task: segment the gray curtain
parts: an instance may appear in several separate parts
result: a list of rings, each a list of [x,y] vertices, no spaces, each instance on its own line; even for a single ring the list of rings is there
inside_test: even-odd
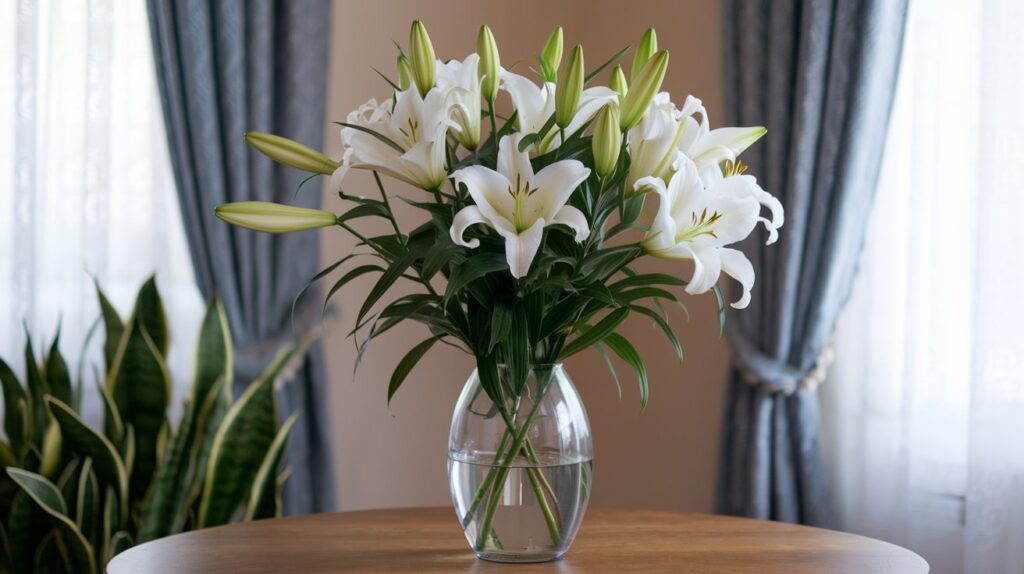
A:
[[[837,316],[848,296],[857,265],[878,173],[898,69],[906,11],[906,0],[725,0],[723,7],[725,91],[729,125],[766,125],[767,136],[743,155],[764,188],[781,199],[787,215],[778,243],[765,247],[763,235],[743,245],[758,274],[750,308],[730,315],[726,328],[735,353],[726,401],[717,510],[728,514],[828,526],[832,519],[819,436],[819,405],[816,388],[828,359],[828,344]]]
[[[318,235],[314,232],[276,236],[256,233],[226,225],[214,217],[214,208],[220,203],[243,200],[275,201],[319,207],[319,186],[314,184],[294,196],[303,174],[278,166],[246,147],[242,135],[251,130],[277,133],[315,147],[322,146],[329,32],[329,0],[148,0],[157,74],[163,103],[168,143],[197,280],[204,295],[219,294],[225,304],[236,346],[236,381],[244,385],[256,377],[281,346],[312,327],[319,315],[312,310],[318,295],[308,295],[293,324],[290,315],[292,298],[319,267]],[[326,375],[320,348],[315,345],[297,372],[290,374],[279,394],[282,414],[302,410],[290,440],[287,462],[293,472],[285,487],[284,510],[291,514],[330,510],[334,505],[326,403]]]

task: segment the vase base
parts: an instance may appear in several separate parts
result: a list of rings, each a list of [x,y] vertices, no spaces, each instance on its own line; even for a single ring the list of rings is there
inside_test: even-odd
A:
[[[505,551],[476,551],[477,558],[490,562],[505,563],[539,563],[556,561],[562,559],[566,552],[565,550],[553,550],[550,552],[524,552],[520,553]]]

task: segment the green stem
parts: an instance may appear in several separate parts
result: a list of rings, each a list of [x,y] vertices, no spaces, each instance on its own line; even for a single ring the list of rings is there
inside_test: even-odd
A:
[[[540,398],[546,389],[545,384],[522,425],[516,429],[512,446],[505,460],[499,469],[485,512],[481,530],[478,536],[477,549],[482,550],[486,541],[486,534],[490,531],[500,498],[501,489],[506,481],[515,456],[523,446],[529,429],[539,409],[541,402]],[[552,543],[558,546],[561,542],[555,519],[545,501],[541,506],[549,530],[552,534]],[[538,499],[543,498],[539,485],[537,489]]]
[[[390,203],[381,180],[377,171],[373,171],[372,173],[382,197],[383,202],[388,215],[388,218],[396,234],[401,242],[405,244],[406,240],[405,236],[402,234],[392,211]]]
[[[494,107],[493,101],[488,101],[491,130],[491,136],[494,143],[494,150],[497,154],[498,147],[498,143],[497,138],[498,132],[496,127],[496,123]]]

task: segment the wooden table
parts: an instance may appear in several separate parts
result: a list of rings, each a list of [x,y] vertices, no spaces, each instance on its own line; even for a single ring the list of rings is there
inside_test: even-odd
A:
[[[451,508],[420,508],[322,514],[233,525],[177,535],[138,546],[116,557],[107,567],[108,574],[302,573],[354,572],[381,573],[500,572],[504,574],[600,572],[747,573],[872,573],[927,574],[930,567],[921,557],[901,547],[860,536],[788,524],[719,516],[591,507],[574,544],[562,562],[510,566],[477,560],[469,548]]]

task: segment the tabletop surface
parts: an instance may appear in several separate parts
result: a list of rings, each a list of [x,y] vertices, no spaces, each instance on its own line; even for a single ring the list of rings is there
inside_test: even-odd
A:
[[[588,510],[578,537],[563,561],[523,565],[494,564],[476,559],[469,547],[451,508],[396,509],[322,514],[230,525],[182,534],[143,544],[118,555],[107,567],[108,574],[227,573],[238,572],[271,573],[386,572],[390,573],[499,572],[506,574],[600,572],[753,573],[872,573],[927,574],[930,566],[915,553],[891,544],[851,534],[774,522],[719,516],[596,507]]]

